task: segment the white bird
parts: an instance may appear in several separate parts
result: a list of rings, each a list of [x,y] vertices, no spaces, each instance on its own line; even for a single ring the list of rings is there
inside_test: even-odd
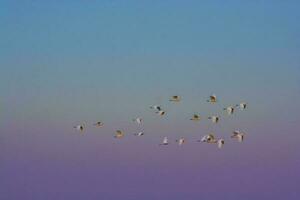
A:
[[[222,148],[225,142],[224,139],[221,139],[217,140],[214,135],[215,134],[211,133],[207,135],[206,135],[199,141],[211,144],[217,144],[218,146],[218,148]]]
[[[223,109],[227,112],[228,115],[230,115],[234,113],[234,107],[233,106],[229,106],[226,108]]]
[[[119,139],[120,138],[124,137],[124,133],[120,130],[117,130],[114,137]]]
[[[180,146],[184,144],[186,140],[182,137],[183,138],[181,138],[175,141],[178,142],[179,147]]]
[[[149,107],[152,109],[154,109],[158,111],[161,111],[161,106],[158,105],[154,105]]]
[[[177,95],[175,95],[171,97],[169,101],[178,102],[181,100],[181,97]]]
[[[168,142],[168,138],[166,137],[164,137],[163,142],[159,145],[168,145],[169,143]]]
[[[240,143],[241,142],[244,140],[245,133],[239,132],[241,131],[236,130],[236,132],[235,130],[231,136],[231,138],[237,139]]]
[[[166,112],[162,110],[158,111],[156,113],[161,116],[165,115]]]
[[[138,136],[143,136],[144,134],[144,132],[138,132],[140,133],[136,133],[133,135]]]
[[[224,139],[219,139],[217,143],[219,149],[221,149],[225,143]]]
[[[214,93],[213,95],[211,95],[207,101],[208,102],[212,103],[216,103],[217,101],[217,97]]]
[[[77,125],[72,128],[74,128],[79,131],[82,132],[84,131],[85,124],[81,124],[83,125]]]
[[[199,121],[201,119],[200,116],[201,115],[195,114],[194,114],[192,118],[189,120],[195,121]]]
[[[138,124],[141,124],[142,123],[142,119],[141,118],[137,118],[132,120]]]
[[[102,127],[103,125],[103,123],[99,121],[100,122],[96,122],[95,124],[92,124],[97,127]]]
[[[241,103],[236,105],[236,107],[240,108],[240,110],[245,110],[247,106],[247,103],[243,102]]]
[[[220,118],[217,116],[212,116],[207,118],[209,119],[214,123],[218,123]]]
[[[201,140],[197,142],[215,143],[217,142],[213,133],[210,133],[210,134],[203,136]]]

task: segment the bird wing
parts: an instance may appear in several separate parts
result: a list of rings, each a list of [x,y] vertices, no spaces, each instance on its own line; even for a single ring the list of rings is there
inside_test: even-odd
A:
[[[163,143],[168,143],[168,140],[166,136],[163,140]]]
[[[236,136],[240,134],[240,132],[238,131],[234,131],[233,134],[233,136]]]

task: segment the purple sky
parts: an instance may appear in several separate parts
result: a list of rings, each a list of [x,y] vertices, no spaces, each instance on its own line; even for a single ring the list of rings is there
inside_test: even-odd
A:
[[[104,129],[100,131],[96,129],[90,130],[89,134],[82,136],[71,130],[67,131],[61,128],[47,126],[11,128],[2,134],[1,169],[1,193],[2,199],[117,199],[200,199],[298,199],[300,178],[299,170],[300,164],[300,151],[297,143],[300,137],[295,131],[299,129],[299,125],[290,123],[289,127],[273,128],[262,125],[252,126],[244,144],[228,140],[223,150],[219,150],[213,145],[201,144],[188,140],[187,145],[180,147],[174,144],[166,147],[158,146],[159,138],[150,133],[143,138],[136,138],[130,135],[122,140],[113,140],[112,135]],[[283,136],[282,131],[290,133],[288,137]],[[198,134],[191,134],[191,139]]]

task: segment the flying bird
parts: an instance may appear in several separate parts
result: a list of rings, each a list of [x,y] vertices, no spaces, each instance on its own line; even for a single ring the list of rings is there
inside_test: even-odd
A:
[[[226,111],[228,115],[230,115],[234,113],[234,107],[231,106],[227,106],[229,107],[222,109]]]
[[[174,96],[172,96],[169,101],[178,102],[181,100],[181,97],[176,95]]]
[[[138,132],[140,133],[136,133],[133,135],[138,136],[143,136],[144,134],[144,132]]]
[[[99,121],[94,124],[93,125],[97,127],[102,127],[103,125],[103,123]]]
[[[211,95],[207,101],[208,102],[212,103],[216,103],[217,102],[217,98],[215,94],[214,94],[212,95]]]
[[[141,124],[142,123],[142,119],[141,118],[137,118],[132,120],[138,124]]]
[[[207,118],[209,119],[214,123],[218,123],[220,118],[217,116],[212,116]]]
[[[162,110],[158,111],[156,113],[161,116],[165,115],[166,112]]]
[[[192,118],[189,120],[195,121],[199,121],[200,119],[200,115],[196,114],[194,114]]]
[[[221,149],[225,143],[224,139],[219,139],[217,142],[218,148]]]
[[[169,143],[168,142],[168,138],[166,137],[164,137],[163,142],[159,145],[168,145]]]
[[[117,130],[114,137],[119,139],[120,138],[124,137],[124,133],[120,130]]]
[[[214,134],[212,133],[209,134],[204,136],[203,136],[201,140],[197,141],[199,142],[214,143],[218,142],[217,141],[215,138]]]
[[[158,105],[154,105],[149,107],[152,109],[154,109],[158,111],[161,111],[161,106]]]
[[[72,128],[74,128],[79,131],[82,132],[84,131],[85,124],[81,124],[83,125],[77,125]]]
[[[240,143],[241,142],[244,140],[244,136],[245,134],[237,130],[236,131],[235,130],[231,136],[231,138],[237,139]]]
[[[245,110],[247,106],[247,103],[243,102],[241,103],[236,105],[236,107],[237,107],[241,110]]]
[[[215,134],[211,133],[210,134],[203,136],[203,138],[199,141],[198,142],[200,142],[200,141],[203,142],[211,144],[217,144],[218,146],[218,148],[222,148],[225,143],[224,139],[219,139],[217,140],[214,135]]]
[[[179,139],[175,141],[178,142],[179,147],[180,146],[184,144],[186,140],[182,137]]]

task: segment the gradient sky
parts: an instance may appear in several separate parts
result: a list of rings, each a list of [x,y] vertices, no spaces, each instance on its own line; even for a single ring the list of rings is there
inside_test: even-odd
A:
[[[97,199],[110,200],[211,199],[299,199],[300,169],[300,124],[300,1],[187,1],[81,1],[77,0],[47,1],[31,1],[1,0],[0,5],[0,98],[0,199],[11,200],[66,200]],[[227,142],[221,151],[210,145],[200,144],[193,142],[212,130],[219,137],[223,137]],[[249,109],[226,118],[221,108],[242,101],[249,103]],[[195,112],[204,116],[221,114],[220,124],[214,126],[205,120],[192,124],[188,119]],[[71,127],[84,121],[90,124],[99,120],[105,122],[105,127],[99,130],[89,126],[84,136],[80,135]],[[172,141],[183,135],[189,140],[183,148],[173,145],[160,149],[157,144],[167,135]],[[229,139],[230,133],[235,129],[245,130],[247,134],[245,142],[240,144]],[[167,111],[166,118],[158,118],[148,109],[151,104],[161,104]],[[116,141],[111,137],[116,129],[123,129],[126,134],[125,140]],[[221,99],[217,105],[208,105],[205,98],[214,93]],[[177,106],[168,102],[169,95],[182,95],[183,100]],[[132,123],[131,119],[138,116],[143,117],[145,123],[141,128]],[[132,134],[143,129],[146,133],[144,138],[134,138]]]

